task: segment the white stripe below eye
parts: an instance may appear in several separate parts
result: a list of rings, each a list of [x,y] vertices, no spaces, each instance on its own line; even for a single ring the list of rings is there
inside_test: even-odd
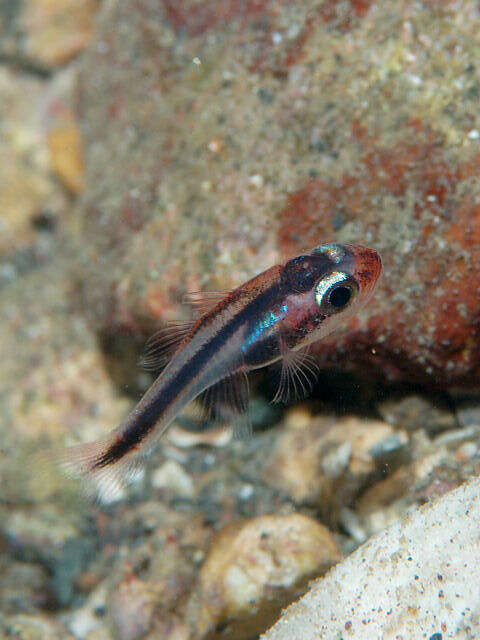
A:
[[[325,296],[330,289],[335,285],[345,281],[349,279],[349,275],[343,272],[333,272],[324,278],[317,284],[315,292],[315,296],[317,304],[321,305]]]

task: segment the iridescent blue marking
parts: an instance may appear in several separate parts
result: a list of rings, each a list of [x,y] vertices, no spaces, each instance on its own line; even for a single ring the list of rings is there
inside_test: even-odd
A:
[[[287,305],[283,304],[278,313],[271,311],[264,315],[262,319],[258,322],[256,324],[250,333],[246,338],[241,351],[246,352],[248,348],[257,343],[265,332],[276,324],[287,313]]]

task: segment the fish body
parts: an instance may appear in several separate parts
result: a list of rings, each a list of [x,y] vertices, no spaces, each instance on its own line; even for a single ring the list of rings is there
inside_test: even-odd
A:
[[[64,466],[79,472],[82,476],[117,482],[160,437],[187,403],[203,393],[211,403],[220,400],[240,412],[245,411],[248,401],[247,372],[282,360],[282,376],[276,399],[282,399],[308,385],[316,367],[307,353],[308,346],[332,332],[370,299],[381,270],[381,261],[377,251],[356,245],[331,245],[321,245],[310,252],[272,267],[230,292],[197,297],[199,313],[192,325],[161,333],[150,345],[149,365],[158,369],[165,363],[167,351],[174,353],[155,381],[122,424],[100,441],[70,448],[63,458]]]

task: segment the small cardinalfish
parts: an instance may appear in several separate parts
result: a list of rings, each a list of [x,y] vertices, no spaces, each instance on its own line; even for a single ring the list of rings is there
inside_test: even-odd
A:
[[[281,401],[310,390],[317,368],[314,359],[308,353],[309,346],[332,332],[370,299],[382,269],[380,255],[374,250],[357,245],[323,244],[311,251],[268,269],[232,291],[191,294],[190,301],[194,309],[194,317],[191,323],[170,326],[160,331],[147,343],[144,364],[159,375],[126,419],[103,439],[67,449],[60,461],[63,467],[86,479],[90,479],[101,492],[121,485],[143,457],[159,439],[186,404],[199,396],[208,407],[222,404],[237,414],[245,413],[248,405],[248,372],[280,361],[282,366],[279,387],[274,400]]]

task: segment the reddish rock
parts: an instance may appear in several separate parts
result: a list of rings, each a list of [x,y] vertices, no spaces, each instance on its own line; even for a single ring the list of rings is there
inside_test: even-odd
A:
[[[135,336],[147,333],[155,325],[182,314],[181,297],[187,290],[231,288],[279,260],[328,240],[362,242],[381,251],[385,269],[376,297],[345,333],[317,344],[322,365],[354,369],[386,379],[414,381],[431,386],[472,385],[480,381],[480,297],[479,114],[480,69],[477,63],[476,3],[463,2],[461,15],[450,2],[404,3],[359,0],[295,3],[260,0],[219,2],[138,0],[104,6],[95,41],[84,59],[77,102],[85,146],[86,188],[81,207],[84,254],[81,263],[83,302],[93,326],[104,335],[125,331]]]
[[[334,360],[346,365],[352,357],[378,367],[392,378],[422,381],[429,375],[438,385],[453,380],[473,383],[480,378],[480,291],[478,284],[480,273],[480,207],[469,189],[472,179],[480,175],[480,154],[475,154],[463,163],[456,163],[444,148],[444,141],[418,121],[410,121],[405,129],[406,140],[384,150],[375,139],[353,127],[352,138],[357,137],[363,154],[355,174],[344,174],[334,183],[316,179],[308,180],[303,187],[289,195],[287,205],[280,214],[279,245],[288,253],[296,253],[313,242],[322,231],[332,238],[341,231],[337,226],[356,225],[361,236],[369,238],[369,243],[380,251],[384,265],[384,275],[367,321],[350,323],[354,330],[340,337],[334,336],[318,345],[318,352],[326,365]],[[378,200],[384,201],[391,200],[392,212],[378,210]]]

